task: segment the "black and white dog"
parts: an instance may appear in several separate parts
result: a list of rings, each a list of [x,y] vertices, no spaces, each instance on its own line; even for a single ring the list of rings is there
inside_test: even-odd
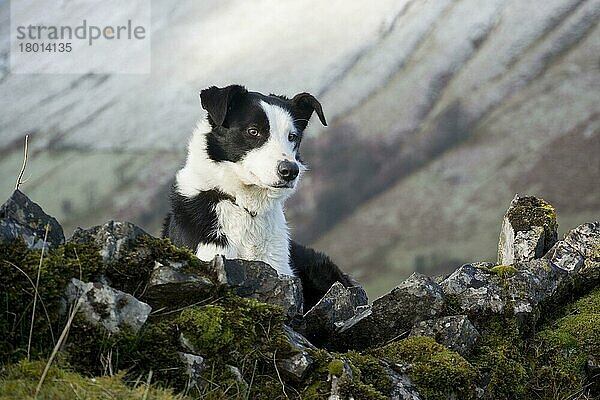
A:
[[[189,143],[186,164],[177,174],[171,197],[171,211],[166,218],[162,237],[169,237],[175,245],[187,247],[195,251],[199,258],[206,261],[212,260],[218,254],[230,259],[234,258],[263,261],[277,270],[279,274],[296,275],[302,280],[306,311],[337,281],[347,286],[355,286],[355,282],[338,268],[328,257],[291,241],[284,213],[284,202],[295,190],[305,168],[299,156],[299,149],[304,130],[314,111],[324,126],[326,122],[320,102],[307,92],[299,94],[290,99],[282,96],[268,95],[248,91],[238,84],[222,88],[211,87],[200,92],[201,105],[207,112],[207,118],[198,124]]]

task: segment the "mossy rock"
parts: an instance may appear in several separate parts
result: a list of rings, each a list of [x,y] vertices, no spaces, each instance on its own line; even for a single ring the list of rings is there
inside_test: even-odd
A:
[[[475,383],[478,375],[476,369],[466,360],[457,353],[448,349],[431,338],[423,337],[417,337],[401,340],[370,352],[373,355],[394,364],[407,365],[408,374],[415,384],[420,394],[429,400],[446,399],[452,396],[463,399],[470,399],[475,397]]]
[[[514,200],[507,212],[506,216],[515,232],[530,230],[534,226],[543,227],[545,235],[544,248],[544,253],[548,251],[557,241],[557,232],[558,226],[556,212],[554,208],[551,204],[540,198],[532,196],[519,197]]]

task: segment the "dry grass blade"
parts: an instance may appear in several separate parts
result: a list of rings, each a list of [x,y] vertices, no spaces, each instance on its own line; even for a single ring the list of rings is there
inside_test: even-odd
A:
[[[4,260],[5,263],[11,266],[16,269],[21,273],[27,278],[39,299],[44,311],[48,324],[50,331],[51,337],[54,345],[56,343],[53,331],[52,326],[51,320],[47,309],[41,297],[37,291],[35,291],[35,284],[32,279],[28,276],[26,272],[16,265],[8,261]]]
[[[27,360],[30,361],[30,356],[31,344],[33,333],[33,328],[35,320],[35,315],[37,303],[39,282],[40,280],[41,270],[49,230],[49,224],[46,224],[45,230],[45,234],[43,244],[41,251],[39,264],[38,268],[36,281],[34,289],[35,291],[32,312],[30,328],[27,351]]]
[[[275,350],[273,354],[273,361],[275,370],[278,378],[282,386],[282,390],[284,395],[288,400],[289,398],[285,389],[285,385],[281,377],[277,366],[276,359],[276,355],[277,351]]]
[[[69,318],[50,356],[38,383],[34,396],[36,400],[53,361],[62,345],[73,322],[73,320],[79,309],[83,301],[83,299],[79,296],[69,316]]]
[[[147,378],[145,390],[143,395],[142,400],[146,400],[148,395],[152,378],[153,372],[154,371],[150,370]]]
[[[25,182],[21,180],[25,171],[28,159],[28,143],[29,135],[25,135],[24,154],[23,163],[19,174],[17,178],[15,186],[15,190],[18,190],[21,184]]]

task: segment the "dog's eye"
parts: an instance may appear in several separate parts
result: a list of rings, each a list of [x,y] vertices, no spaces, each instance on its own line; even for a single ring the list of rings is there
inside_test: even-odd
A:
[[[257,137],[260,135],[258,130],[255,128],[248,128],[247,133],[252,136]]]
[[[293,142],[297,140],[298,139],[298,135],[294,133],[289,133],[288,136],[288,140],[291,142]]]

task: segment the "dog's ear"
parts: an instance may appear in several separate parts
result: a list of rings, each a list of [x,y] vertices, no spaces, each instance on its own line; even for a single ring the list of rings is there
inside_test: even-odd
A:
[[[246,94],[247,92],[245,87],[238,85],[232,85],[222,88],[212,86],[200,92],[200,99],[203,110],[204,108],[208,113],[209,117],[216,126],[222,126],[225,120],[227,113],[235,102],[236,97]]]
[[[297,124],[301,131],[305,129],[313,112],[316,112],[321,122],[324,126],[328,126],[320,103],[315,97],[308,93],[301,93],[296,95],[291,99],[292,111],[297,121]]]

